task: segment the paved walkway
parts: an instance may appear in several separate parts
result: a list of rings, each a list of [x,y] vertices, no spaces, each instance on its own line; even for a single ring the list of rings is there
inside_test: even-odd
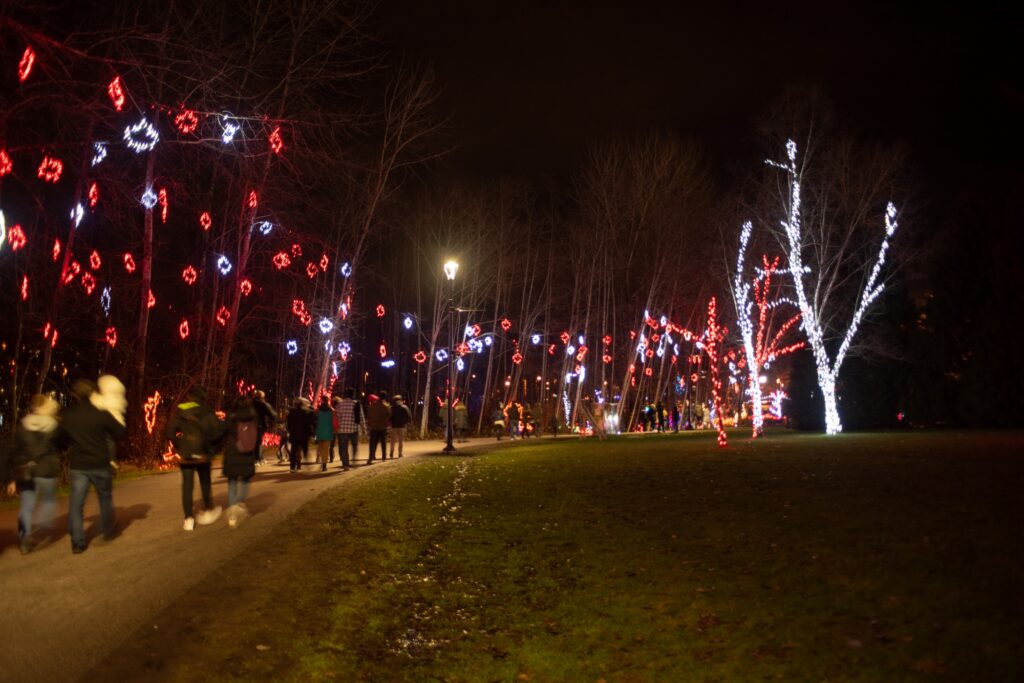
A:
[[[287,464],[277,465],[272,455],[253,480],[248,503],[252,516],[232,531],[223,515],[217,523],[183,532],[179,473],[175,471],[114,484],[119,536],[111,542],[97,542],[99,517],[95,494],[90,492],[85,511],[89,548],[84,554],[72,555],[66,528],[67,498],[61,499],[57,525],[60,535],[53,543],[21,557],[16,536],[17,510],[0,510],[0,583],[3,593],[3,635],[0,639],[0,681],[34,682],[75,681],[118,647],[121,642],[214,569],[256,542],[274,542],[271,532],[303,504],[324,491],[364,477],[374,477],[428,453],[439,453],[443,444],[435,441],[405,443],[405,458],[367,465],[357,460],[350,472],[340,473],[337,459],[328,472],[321,475],[319,467],[308,463],[301,474],[289,474]],[[213,487],[215,502],[226,507],[227,484],[216,469]],[[474,439],[457,447],[476,452],[499,445],[492,439]],[[366,444],[360,444],[360,455],[365,458]]]

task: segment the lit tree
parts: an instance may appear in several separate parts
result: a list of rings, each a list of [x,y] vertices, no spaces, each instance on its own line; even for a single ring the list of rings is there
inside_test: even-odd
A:
[[[786,171],[789,176],[789,216],[782,224],[788,252],[789,270],[802,317],[801,324],[814,355],[818,382],[824,399],[826,432],[831,435],[842,431],[836,396],[836,380],[866,311],[884,290],[884,282],[878,282],[889,245],[889,239],[897,228],[896,209],[891,201],[887,205],[884,219],[885,235],[855,304],[851,317],[845,327],[828,325],[828,321],[834,318],[835,295],[843,273],[853,271],[867,272],[868,261],[857,262],[852,228],[839,235],[824,234],[830,225],[825,215],[816,217],[816,224],[820,234],[812,235],[810,230],[805,230],[801,215],[801,198],[802,171],[797,168],[797,145],[790,139],[786,144],[788,161],[783,163],[767,160],[768,164]],[[813,246],[810,266],[804,266],[804,249]],[[825,344],[834,338],[840,342],[832,355]],[[829,237],[838,237],[831,249]]]
[[[788,272],[778,270],[779,256],[769,261],[767,255],[762,255],[762,266],[749,283],[744,277],[746,252],[753,224],[747,220],[742,228],[733,288],[737,317],[746,357],[748,394],[752,402],[752,436],[756,438],[761,435],[763,428],[762,397],[760,386],[760,373],[777,359],[804,347],[804,342],[797,342],[783,346],[779,346],[787,334],[800,320],[800,313],[791,316],[776,329],[772,329],[774,309],[779,305],[794,303],[785,298],[769,299],[773,275]],[[757,311],[756,320],[751,316],[755,307]]]

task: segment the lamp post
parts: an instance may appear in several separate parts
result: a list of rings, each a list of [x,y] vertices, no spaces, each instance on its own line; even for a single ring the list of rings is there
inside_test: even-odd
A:
[[[447,404],[446,446],[443,450],[443,454],[452,454],[456,452],[453,442],[453,433],[454,429],[453,422],[454,380],[455,358],[455,331],[454,282],[459,266],[455,260],[448,260],[443,266],[446,277],[449,283],[449,299],[448,303],[449,315],[449,374]]]

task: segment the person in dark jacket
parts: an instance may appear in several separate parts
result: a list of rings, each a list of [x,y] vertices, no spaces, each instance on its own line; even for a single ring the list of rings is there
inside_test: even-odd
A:
[[[308,400],[302,397],[297,398],[293,407],[286,419],[290,445],[290,472],[298,472],[307,453],[315,417],[310,409]]]
[[[69,446],[70,478],[70,496],[68,518],[73,553],[78,554],[86,549],[83,512],[85,499],[90,485],[95,488],[99,501],[102,533],[104,539],[109,540],[115,536],[115,523],[112,499],[113,462],[111,458],[111,445],[125,434],[125,425],[108,410],[100,409],[92,399],[98,391],[96,384],[86,380],[79,380],[72,388],[78,402],[65,413],[58,429],[57,444]]]
[[[206,404],[206,393],[201,387],[193,387],[187,393],[185,402],[179,404],[167,427],[167,435],[180,459],[180,467],[182,474],[182,502],[184,514],[183,530],[193,531],[197,520],[193,515],[194,478],[198,475],[204,508],[198,517],[199,524],[213,524],[220,516],[222,507],[212,505],[211,461],[226,431],[226,426]]]
[[[16,427],[13,446],[10,450],[10,478],[9,493],[18,492],[20,499],[18,526],[21,554],[28,554],[35,546],[33,519],[38,501],[40,514],[36,517],[38,530],[45,530],[48,535],[56,510],[56,495],[60,465],[60,455],[57,445],[57,421],[58,403],[48,396],[38,394],[32,397],[30,411]]]
[[[330,453],[334,440],[334,427],[335,417],[327,396],[323,396],[316,413],[316,419],[315,436],[317,444],[317,460],[321,465],[321,472],[326,471]]]
[[[248,510],[245,504],[251,479],[255,474],[257,458],[261,443],[259,425],[261,416],[254,400],[240,397],[229,413],[227,423],[227,436],[222,467],[223,474],[228,480],[228,527],[235,528],[241,519],[248,515]]]
[[[265,394],[262,390],[256,390],[254,394],[252,402],[254,408],[257,414],[259,447],[258,445],[256,460],[257,465],[265,465],[263,453],[263,435],[274,430],[276,419],[276,412],[272,406],[266,401]]]
[[[403,452],[404,438],[407,426],[412,420],[412,415],[407,405],[405,404],[401,395],[395,395],[392,402],[391,411],[389,439],[390,457],[394,459],[396,443],[399,458],[403,457]]]
[[[386,447],[387,431],[390,426],[391,418],[391,407],[387,400],[388,396],[387,391],[379,391],[375,397],[371,397],[369,407],[367,411],[367,423],[369,431],[369,451],[368,464],[373,463],[377,444],[380,444],[381,460],[386,458]]]

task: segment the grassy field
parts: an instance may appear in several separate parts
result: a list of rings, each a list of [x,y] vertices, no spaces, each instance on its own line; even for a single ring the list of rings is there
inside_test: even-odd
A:
[[[908,434],[824,436],[774,435],[755,443],[736,434],[728,450],[715,449],[711,434],[622,438],[604,443],[561,439],[475,457],[422,459],[324,495],[304,508],[272,540],[234,560],[135,635],[88,680],[657,681],[900,681],[905,680],[1008,681],[1024,679],[1024,557],[1024,438],[1019,434]]]

